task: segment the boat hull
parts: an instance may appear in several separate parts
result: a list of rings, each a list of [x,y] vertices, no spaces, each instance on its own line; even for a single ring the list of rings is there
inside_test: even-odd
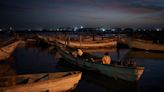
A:
[[[108,47],[115,48],[117,45],[117,41],[98,41],[92,42],[94,41],[90,42],[85,43],[87,42],[84,43],[83,41],[82,43],[78,42],[69,42],[68,44],[64,41],[57,39],[56,40],[56,41],[62,44],[67,44],[67,46],[75,48],[101,48]]]
[[[13,52],[17,46],[20,42],[21,41],[17,41],[15,42],[10,44],[6,46],[0,48],[0,61],[3,60],[4,60],[10,57],[10,56]]]
[[[81,78],[81,74],[83,73],[80,72],[65,72],[61,73],[57,73],[54,75],[53,73],[49,73],[48,76],[49,77],[42,78],[44,79],[38,81],[38,82],[32,80],[38,80],[35,77],[30,79],[27,84],[21,84],[8,87],[1,87],[0,90],[2,92],[43,92],[41,91],[46,92],[64,92],[75,89],[78,83]],[[45,74],[32,74],[30,75],[25,75],[21,76],[23,75],[18,76],[17,78],[19,79],[19,77],[22,78],[20,77],[25,77],[30,78],[32,76],[43,76],[43,77],[47,75]],[[13,80],[17,79],[13,75],[12,80]],[[48,80],[45,79],[48,78]]]
[[[160,44],[158,44],[151,42],[146,41],[138,39],[134,39],[136,40],[130,40],[128,44],[130,48],[141,49],[142,50],[155,51],[164,51],[164,45]]]
[[[144,71],[144,67],[131,67],[116,65],[118,66],[110,65],[105,65],[98,62],[91,62],[84,60],[86,59],[76,58],[74,57],[66,51],[66,52],[60,48],[62,48],[63,47],[58,47],[57,45],[57,49],[58,51],[65,60],[70,63],[85,69],[88,70],[90,70],[95,71],[108,76],[111,77],[115,78],[116,79],[121,79],[129,81],[135,81],[139,80]]]

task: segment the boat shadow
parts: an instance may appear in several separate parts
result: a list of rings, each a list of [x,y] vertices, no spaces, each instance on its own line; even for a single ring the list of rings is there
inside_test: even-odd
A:
[[[83,75],[82,76],[81,82],[78,85],[74,92],[83,92],[90,91],[99,92],[96,87],[98,86],[99,87],[104,89],[106,90],[102,92],[139,92],[138,82],[131,82],[119,79],[110,78],[110,77],[103,75],[95,71],[91,71],[85,70],[69,63],[67,62],[62,58],[61,58],[57,64],[56,68],[59,70],[64,71],[82,71]],[[87,88],[86,86],[89,84],[97,85],[93,89],[88,87],[88,88],[89,89],[84,90],[84,88]]]

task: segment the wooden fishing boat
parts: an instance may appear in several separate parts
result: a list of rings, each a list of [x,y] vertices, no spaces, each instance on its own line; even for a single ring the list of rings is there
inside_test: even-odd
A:
[[[76,41],[72,41],[68,42],[58,39],[56,39],[56,41],[62,44],[67,44],[67,46],[75,48],[102,48],[106,47],[111,48],[116,47],[117,43],[117,41],[115,40],[108,40],[94,41],[82,42]]]
[[[0,45],[7,44],[15,40],[17,38],[13,37],[9,37],[5,39],[1,38],[3,39],[0,39]]]
[[[37,35],[37,38],[40,39],[45,40],[43,41],[48,41],[48,40],[47,36]]]
[[[134,48],[139,49],[146,50],[150,51],[148,50],[153,51],[164,51],[164,44],[160,44],[154,43],[151,41],[147,41],[139,39],[133,39],[131,40],[130,40],[128,44],[130,48]]]
[[[136,92],[137,89],[138,91],[138,82],[131,82],[123,80],[116,80],[112,78],[107,77],[109,76],[105,76],[101,75],[100,77],[100,74],[92,72],[93,71],[86,71],[88,72],[84,72],[83,75],[84,75],[83,78],[88,79],[86,80],[90,83],[92,83],[99,86],[107,89],[108,91],[109,92]],[[78,68],[70,64],[67,63],[69,62],[65,62],[65,59],[64,61],[61,57],[60,62],[57,63],[57,66],[59,69],[64,71],[65,70],[73,70],[75,67],[76,69]],[[80,89],[76,89],[77,92],[82,90],[80,90]],[[93,91],[95,91],[94,88]],[[97,77],[94,76],[99,76]],[[92,91],[91,89],[90,91]]]
[[[85,69],[88,70],[90,70],[95,71],[108,76],[111,77],[115,78],[116,79],[121,79],[129,81],[135,81],[139,80],[142,75],[144,71],[144,67],[131,66],[115,65],[110,64],[108,65],[102,64],[99,62],[92,62],[87,59],[76,57],[74,57],[71,53],[71,51],[66,48],[67,47],[61,46],[61,45],[57,43],[56,47],[61,56],[68,62],[75,65]]]
[[[14,42],[5,46],[2,46],[0,49],[0,61],[3,60],[4,60],[10,57],[10,56],[20,42],[21,41],[18,41]]]
[[[73,71],[75,72],[66,72],[48,73],[32,74],[20,75],[10,76],[0,77],[0,92],[64,92],[69,91],[75,89],[78,83],[81,78],[82,73],[78,71]]]
[[[56,42],[69,46],[67,47],[80,48],[106,48],[104,47],[111,48],[115,48],[117,45],[117,41],[111,38],[111,39],[102,40],[92,41],[82,41],[84,42],[76,41],[69,41],[69,42],[62,39],[63,40],[55,38],[50,36],[46,36],[38,35],[38,38],[41,39],[49,44],[51,44],[55,42]]]

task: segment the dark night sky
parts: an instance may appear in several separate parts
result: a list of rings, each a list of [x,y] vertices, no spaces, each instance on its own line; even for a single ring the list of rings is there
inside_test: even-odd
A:
[[[0,28],[12,26],[12,27],[21,28],[53,28],[63,26],[70,26],[70,27],[83,25],[85,27],[97,27],[101,26],[106,27],[163,27],[164,25],[164,0],[1,0],[0,5],[0,12],[1,10],[0,19]]]

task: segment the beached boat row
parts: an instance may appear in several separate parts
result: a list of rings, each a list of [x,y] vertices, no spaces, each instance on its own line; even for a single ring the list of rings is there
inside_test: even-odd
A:
[[[51,41],[48,41],[53,43],[53,45],[57,45],[56,47],[58,51],[64,59],[70,63],[74,64],[74,65],[78,66],[87,70],[93,70],[100,73],[116,79],[121,79],[129,81],[135,81],[139,80],[142,75],[144,71],[144,67],[136,66],[135,67],[129,66],[119,65],[115,66],[111,64],[110,65],[106,65],[102,64],[99,62],[94,62],[94,63],[90,61],[90,62],[88,61],[89,59],[74,57],[71,53],[75,51],[71,51],[67,49],[65,45],[67,45],[67,47],[78,48],[83,48],[91,46],[94,46],[95,47],[101,44],[101,45],[101,46],[105,47],[105,45],[102,45],[103,43],[97,44],[99,43],[87,43],[85,47],[84,45],[86,44],[78,42],[77,43],[76,45],[75,42],[71,42],[71,40],[69,43],[65,41],[57,39],[55,39],[55,41],[51,39],[49,40]],[[48,38],[41,37],[43,38],[41,39],[48,40]],[[81,45],[83,47],[80,47],[80,43]],[[94,59],[95,58],[91,57],[92,58]],[[57,44],[54,44],[55,43]]]
[[[78,40],[80,41],[76,41],[68,39],[62,39],[56,38],[52,36],[46,36],[38,35],[38,38],[42,39],[48,43],[55,42],[57,42],[68,46],[74,48],[84,48],[82,49],[87,48],[102,48],[106,47],[110,48],[117,47],[117,42],[127,45],[131,48],[139,49],[143,50],[152,51],[164,51],[164,44],[154,43],[153,41],[149,41],[141,39],[138,39],[126,37],[120,38],[118,41],[114,38],[102,40],[93,41],[93,40],[82,41]]]
[[[30,74],[20,75],[16,75],[6,76],[0,77],[0,92],[64,92],[72,90],[76,87],[81,78],[82,74],[80,71],[75,71],[73,72],[66,72],[50,73]],[[57,46],[56,47],[58,51],[64,59],[70,63],[85,69],[88,70],[95,71],[115,79],[120,79],[128,81],[136,81],[140,79],[144,71],[144,67],[134,66],[113,65],[112,64],[108,65],[102,64],[99,62],[92,62],[88,59],[84,58],[74,57],[72,54],[73,50],[68,49],[65,45],[67,44],[67,46],[75,48],[91,48],[110,47],[114,47],[117,45],[117,41],[101,41],[103,42],[92,41],[88,43],[70,42],[69,43],[63,40],[58,39],[52,40],[46,37],[40,36],[38,37],[49,43],[53,42],[52,43]],[[17,41],[5,46],[0,49],[0,60],[4,60],[8,58],[20,42],[21,41]],[[97,59],[95,58],[93,57],[93,59]]]

